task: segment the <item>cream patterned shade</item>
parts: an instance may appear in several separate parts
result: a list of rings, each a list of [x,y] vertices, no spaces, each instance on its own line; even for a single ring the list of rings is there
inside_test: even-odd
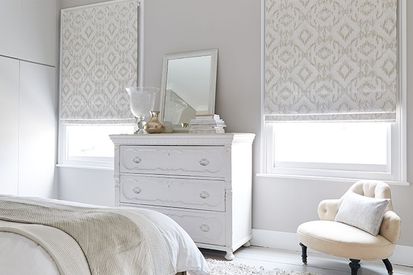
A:
[[[138,70],[138,1],[134,0],[130,1],[111,1],[107,3],[63,10],[61,16],[61,71],[60,120],[81,122],[130,121],[133,117],[129,108],[129,98],[124,88],[137,85]]]
[[[398,66],[398,0],[265,0],[265,80],[264,111],[266,121],[313,120],[395,120],[399,95]]]

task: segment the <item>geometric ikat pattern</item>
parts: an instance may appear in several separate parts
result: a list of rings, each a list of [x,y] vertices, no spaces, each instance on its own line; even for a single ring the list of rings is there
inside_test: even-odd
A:
[[[106,120],[110,121],[127,120],[133,118],[129,106],[129,97],[124,87],[137,86],[138,70],[138,0],[113,2],[73,9],[63,10],[61,18],[61,83],[60,106],[60,118],[64,120],[77,121],[81,120],[92,121],[97,120],[102,121]]]
[[[398,6],[397,0],[266,0],[265,9],[265,84],[264,107],[267,120],[368,119],[395,120],[396,108],[398,100],[398,18],[397,14]]]

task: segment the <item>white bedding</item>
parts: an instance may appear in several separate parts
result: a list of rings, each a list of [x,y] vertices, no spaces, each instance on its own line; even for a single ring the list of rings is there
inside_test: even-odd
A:
[[[139,226],[145,233],[146,237],[151,244],[150,251],[145,251],[152,259],[158,271],[152,274],[159,275],[173,275],[178,272],[189,271],[189,274],[200,275],[208,274],[209,271],[205,260],[191,239],[183,229],[172,220],[166,216],[154,211],[144,209],[130,208],[109,208],[113,211],[128,217],[133,221],[139,221]],[[43,275],[60,275],[55,262],[46,250],[33,241],[18,234],[6,232],[0,232],[0,274],[16,275],[20,274]],[[76,206],[89,207],[97,208],[96,206],[53,200],[45,200],[48,201]],[[160,270],[162,270],[162,274],[159,274]],[[82,254],[78,257],[84,257]]]

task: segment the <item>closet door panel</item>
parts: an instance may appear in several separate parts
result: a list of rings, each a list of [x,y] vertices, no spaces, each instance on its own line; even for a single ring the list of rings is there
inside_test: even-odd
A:
[[[4,57],[0,57],[0,194],[17,194],[18,174],[18,117],[19,87],[19,62],[16,60]]]
[[[19,163],[19,195],[28,196],[56,197],[55,180],[56,149],[57,147],[57,99],[56,76],[55,68],[26,62],[20,62],[20,111],[19,150],[20,154]]]
[[[21,4],[21,0],[0,0],[0,55],[13,57],[17,58],[19,55],[20,41],[19,43],[20,37],[19,31],[21,23],[20,17],[21,11],[20,12]]]
[[[58,16],[56,0],[22,0],[21,15],[21,40],[19,52],[19,58],[47,65],[56,66],[57,52],[57,36]]]

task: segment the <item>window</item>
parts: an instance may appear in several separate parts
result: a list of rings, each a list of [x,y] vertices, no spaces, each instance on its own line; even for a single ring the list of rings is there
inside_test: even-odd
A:
[[[340,4],[330,2],[290,0],[287,6],[280,0],[263,0],[263,90],[262,127],[263,131],[262,162],[262,173],[281,176],[345,178],[353,180],[360,179],[379,179],[398,182],[406,182],[406,132],[406,59],[406,0],[351,1]]]
[[[398,147],[397,136],[391,134],[397,132],[391,122],[314,122],[285,122],[265,123],[266,139],[266,173],[275,174],[328,177],[385,179],[386,180],[397,180],[400,175],[398,168]]]
[[[61,140],[60,165],[75,166],[102,167],[113,168],[114,146],[108,135],[117,134],[132,134],[134,130],[134,125],[125,125],[119,124],[113,125],[81,124],[77,125],[73,124],[64,124],[61,128]]]
[[[135,86],[142,81],[142,77],[138,80],[138,76],[142,76],[142,51],[139,46],[143,45],[141,34],[142,23],[141,11],[138,0],[126,0],[124,1],[113,1],[62,10],[61,19],[61,35],[60,95],[59,117],[60,121],[59,136],[59,165],[66,166],[104,168],[113,168],[113,161],[114,151],[112,142],[109,138],[109,134],[131,134],[134,130],[134,119],[129,107],[129,96],[124,88]]]

